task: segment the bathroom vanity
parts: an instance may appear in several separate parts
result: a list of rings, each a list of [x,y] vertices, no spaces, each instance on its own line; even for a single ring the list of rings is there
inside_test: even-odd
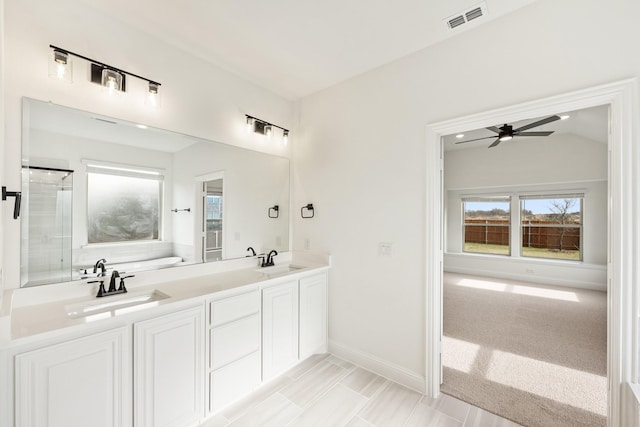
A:
[[[254,258],[144,273],[128,280],[129,293],[96,299],[94,286],[77,282],[7,291],[0,319],[0,372],[10,386],[0,392],[1,408],[14,408],[1,413],[0,425],[63,427],[111,426],[195,426],[313,354],[327,352],[327,297],[329,257],[308,257],[298,259],[290,253],[280,254],[275,267],[260,268]]]

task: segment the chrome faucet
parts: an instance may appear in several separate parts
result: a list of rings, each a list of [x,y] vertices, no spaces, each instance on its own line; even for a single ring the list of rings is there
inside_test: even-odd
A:
[[[100,274],[101,276],[105,276],[106,274],[106,267],[105,265],[107,261],[103,257],[103,259],[98,260],[95,264],[93,268],[93,273],[97,273],[98,268],[102,269]]]
[[[274,266],[274,262],[273,257],[279,254],[276,250],[271,250],[268,254],[266,258],[262,258],[263,260],[261,266],[262,267]]]

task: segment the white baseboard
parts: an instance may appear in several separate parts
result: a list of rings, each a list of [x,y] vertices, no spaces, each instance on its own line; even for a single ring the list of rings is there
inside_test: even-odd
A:
[[[623,396],[623,414],[622,418],[624,427],[640,427],[640,386],[637,384],[631,384],[627,383],[624,385]]]
[[[551,260],[505,257],[477,254],[445,253],[444,258],[444,271],[455,273],[506,279],[550,285],[601,291],[607,291],[607,267],[603,265]]]
[[[330,340],[329,343],[329,352],[340,358],[359,366],[388,379],[420,393],[424,395],[426,388],[426,382],[424,377],[407,369],[364,352],[352,348],[343,344]]]
[[[545,285],[558,286],[583,289],[601,291],[607,292],[606,283],[596,282],[590,282],[582,280],[570,279],[564,279],[556,277],[544,276],[534,276],[526,274],[510,273],[502,271],[490,270],[484,270],[476,268],[450,267],[445,267],[446,272],[478,276],[498,278],[527,282],[536,283]]]

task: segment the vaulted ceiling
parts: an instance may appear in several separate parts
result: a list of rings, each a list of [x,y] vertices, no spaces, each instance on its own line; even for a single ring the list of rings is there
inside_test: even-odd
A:
[[[536,0],[396,0],[190,0],[182,1],[160,0],[78,0],[145,32],[150,33],[165,42],[187,51],[289,99],[298,99],[454,36],[490,22],[529,4]],[[446,19],[482,4],[486,5],[487,15],[451,30],[447,28]]]

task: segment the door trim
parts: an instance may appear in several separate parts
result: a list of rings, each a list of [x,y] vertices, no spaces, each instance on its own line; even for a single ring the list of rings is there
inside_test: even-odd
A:
[[[628,382],[636,382],[638,375],[638,321],[638,297],[633,286],[639,276],[635,266],[640,252],[638,247],[640,227],[636,227],[636,218],[640,217],[640,202],[637,170],[640,166],[638,151],[634,146],[637,82],[634,78],[462,117],[427,125],[426,134],[426,246],[425,250],[426,340],[425,394],[434,398],[439,395],[441,369],[440,350],[442,335],[442,314],[443,235],[443,163],[441,138],[445,135],[491,126],[499,122],[510,122],[602,105],[610,105],[608,156],[608,241],[607,262],[608,316],[607,369],[609,385],[608,426],[620,426],[622,418],[622,386]]]

